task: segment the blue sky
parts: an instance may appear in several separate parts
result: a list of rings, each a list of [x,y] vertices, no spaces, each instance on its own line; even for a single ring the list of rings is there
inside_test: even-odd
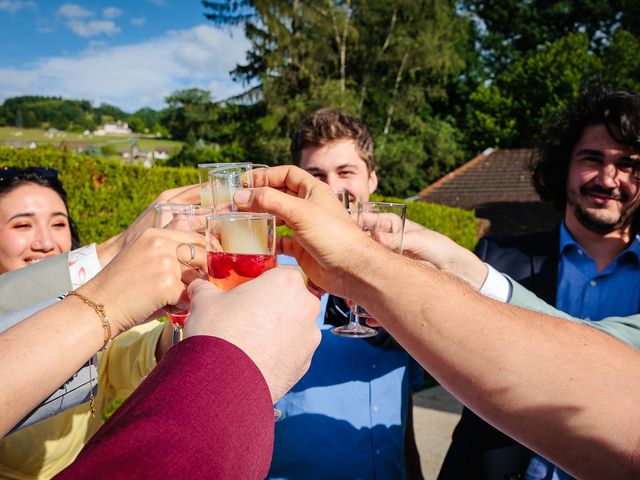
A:
[[[224,99],[243,90],[242,84],[232,82],[228,72],[244,60],[249,45],[241,30],[215,28],[203,15],[204,9],[199,0],[60,1],[50,0],[0,0],[0,100],[19,95],[48,95],[110,103],[131,112],[145,106],[162,109],[166,95],[183,88],[198,87],[211,91],[214,99]]]

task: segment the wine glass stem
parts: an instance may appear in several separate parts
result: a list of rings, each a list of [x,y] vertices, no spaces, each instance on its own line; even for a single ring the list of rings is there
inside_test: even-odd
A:
[[[173,326],[172,345],[175,345],[183,339],[183,332],[181,327],[175,324]]]

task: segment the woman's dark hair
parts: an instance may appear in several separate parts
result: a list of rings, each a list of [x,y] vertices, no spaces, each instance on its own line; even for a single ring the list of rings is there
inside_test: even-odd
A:
[[[0,198],[19,187],[30,183],[42,186],[50,189],[57,193],[62,200],[68,213],[68,220],[72,243],[72,249],[76,249],[81,245],[77,227],[70,215],[67,200],[67,194],[61,182],[58,177],[57,170],[45,167],[4,167],[0,169]]]
[[[573,105],[566,110],[549,129],[548,134],[532,157],[530,168],[534,187],[543,200],[552,202],[555,207],[563,212],[565,208],[568,173],[572,151],[588,125],[604,125],[612,138],[618,143],[640,152],[640,94],[627,90],[606,90],[598,86],[586,89]]]

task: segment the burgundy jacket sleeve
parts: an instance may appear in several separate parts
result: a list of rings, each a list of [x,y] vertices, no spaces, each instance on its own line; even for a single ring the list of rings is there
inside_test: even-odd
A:
[[[58,475],[56,479],[107,478],[263,478],[267,475],[271,460],[274,432],[274,417],[270,394],[265,380],[257,367],[244,352],[226,341],[213,337],[189,337],[169,350],[160,363],[140,386],[120,407],[84,448],[74,463]]]

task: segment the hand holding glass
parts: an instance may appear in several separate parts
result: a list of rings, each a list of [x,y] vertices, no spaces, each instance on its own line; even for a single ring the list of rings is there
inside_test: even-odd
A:
[[[206,223],[206,216],[212,213],[212,208],[197,205],[183,204],[172,203],[174,204],[159,204],[154,207],[154,228],[160,228],[196,232],[204,235]],[[189,313],[189,309],[180,308],[175,306],[166,306],[164,310],[173,325],[173,339],[172,341],[174,345],[182,339],[182,328],[188,319]]]
[[[394,252],[402,253],[402,243],[406,213],[406,205],[397,203],[377,202],[358,202],[357,207],[357,222],[362,230],[369,233],[371,237]],[[370,314],[362,307],[348,300],[347,302],[351,308],[348,325],[332,328],[332,333],[343,336],[362,338],[373,336],[377,334],[377,330],[361,324],[359,318],[371,318]]]

